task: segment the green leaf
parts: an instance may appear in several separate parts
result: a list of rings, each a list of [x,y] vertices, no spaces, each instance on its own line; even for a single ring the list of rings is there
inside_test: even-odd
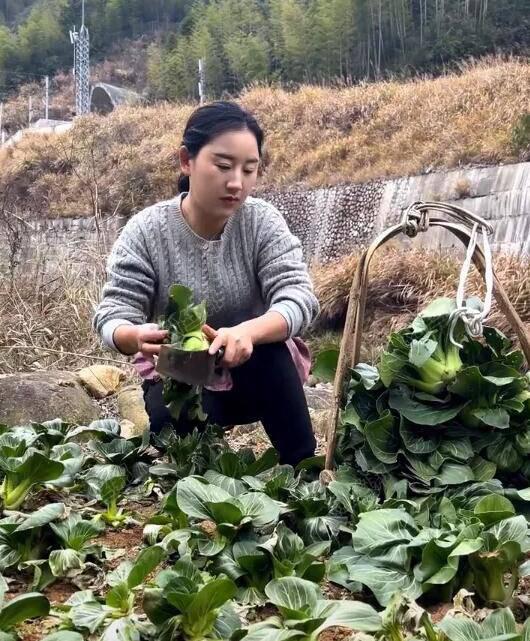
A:
[[[126,481],[124,476],[116,476],[104,482],[101,486],[100,493],[101,499],[108,507],[117,501],[125,486]]]
[[[523,432],[518,433],[515,438],[517,448],[521,453],[526,455],[530,454],[530,427]]]
[[[219,612],[215,621],[212,633],[213,637],[221,640],[226,639],[231,639],[234,633],[241,628],[241,621],[238,615],[230,604],[228,603],[223,605]]]
[[[99,641],[140,641],[140,633],[135,624],[130,618],[123,617],[113,622],[106,628]]]
[[[502,520],[515,515],[515,510],[511,502],[503,496],[494,494],[482,497],[474,508],[474,514],[487,526],[492,525]]]
[[[486,425],[500,429],[506,429],[510,427],[510,416],[506,410],[502,408],[496,408],[494,409],[476,409],[471,411],[473,415]]]
[[[151,547],[146,548],[140,552],[128,576],[127,581],[128,587],[131,589],[142,584],[150,573],[155,569],[166,556],[166,551],[160,546],[156,545]]]
[[[4,631],[28,619],[47,616],[49,614],[50,606],[48,599],[40,593],[33,592],[20,595],[15,597],[1,608],[0,613],[0,630]]]
[[[177,318],[181,311],[193,304],[193,293],[191,289],[181,284],[172,284],[168,290],[168,309],[166,315],[169,316],[176,313]]]
[[[228,524],[236,526],[240,524],[244,517],[244,516],[240,508],[232,503],[224,502],[218,503],[207,503],[205,504],[210,511],[212,520],[219,524]]]
[[[388,464],[396,463],[399,447],[399,435],[392,414],[387,410],[379,419],[366,423],[364,430],[366,438],[375,457],[382,462]]]
[[[121,583],[126,583],[129,575],[133,567],[133,562],[128,560],[122,562],[113,570],[109,572],[106,576],[106,583],[110,586],[114,587]]]
[[[446,297],[441,297],[431,302],[425,309],[420,312],[419,318],[424,320],[428,325],[430,327],[429,323],[431,323],[433,319],[437,319],[447,317],[456,309],[456,304],[454,299]]]
[[[137,449],[132,441],[122,438],[117,438],[107,443],[94,441],[93,446],[96,450],[98,452],[111,463],[116,464],[124,464],[128,456],[129,456]]]
[[[312,370],[313,375],[325,382],[333,382],[335,375],[338,362],[339,352],[337,349],[328,349],[317,354]]]
[[[2,494],[6,509],[17,509],[23,502],[32,487],[60,477],[64,471],[64,467],[62,463],[52,460],[38,451],[29,449],[22,459],[7,459],[6,476],[2,485]],[[0,466],[2,463],[2,459],[0,459]]]
[[[474,475],[477,482],[485,482],[494,479],[497,467],[495,463],[486,460],[479,456],[475,456],[469,463]]]
[[[523,630],[522,641],[530,641],[530,618],[529,620],[528,618],[523,627]]]
[[[80,426],[73,429],[69,430],[65,439],[66,442],[73,440],[85,441],[91,438],[98,438],[107,439],[120,435],[120,425],[118,421],[114,419],[101,419],[92,422],[89,426]]]
[[[181,480],[177,484],[177,502],[181,510],[186,514],[191,517],[202,519],[208,519],[212,516],[207,504],[225,502],[230,503],[232,499],[231,495],[223,489],[209,483],[202,482],[196,478],[190,477]]]
[[[50,457],[54,460],[58,460],[64,467],[63,473],[58,477],[46,483],[53,488],[64,488],[69,487],[75,484],[85,462],[85,458],[79,446],[73,443],[55,446],[50,453]]]
[[[318,587],[312,582],[296,577],[283,577],[269,582],[265,588],[265,592],[270,602],[277,606],[284,615],[293,618],[304,618],[312,612],[322,595]]]
[[[85,474],[84,479],[87,485],[87,494],[93,498],[99,499],[101,495],[101,489],[105,482],[120,476],[125,478],[126,473],[124,468],[113,464],[107,464],[103,465],[93,465]]]
[[[449,407],[441,408],[437,406],[429,406],[414,400],[403,392],[405,388],[401,387],[391,389],[389,395],[389,406],[407,419],[416,424],[432,426],[439,425],[455,418],[465,405],[465,403],[456,404],[454,403]]]
[[[428,338],[428,335],[426,335],[419,340],[415,339],[412,340],[409,351],[409,360],[411,364],[418,368],[422,368],[436,350],[439,342]]]
[[[364,363],[359,363],[351,370],[354,377],[358,377],[363,386],[367,390],[371,390],[378,384],[380,377],[377,367]]]
[[[380,630],[382,623],[381,617],[373,607],[368,604],[360,602],[344,600],[345,601],[320,600],[317,605],[316,610],[313,616],[321,617],[325,616],[326,620],[315,632],[315,636],[325,629],[332,627],[345,627],[356,631],[371,632],[376,632]]]
[[[274,467],[279,461],[279,454],[275,448],[268,448],[256,461],[247,465],[245,471],[245,475],[252,476],[256,476]]]
[[[65,546],[74,550],[81,551],[82,549],[89,540],[99,535],[104,530],[104,526],[99,522],[83,520],[78,514],[72,514],[66,519],[58,523],[51,523],[50,527]]]
[[[437,450],[440,442],[440,435],[434,433],[428,434],[424,431],[412,425],[405,419],[401,417],[400,426],[400,433],[403,443],[408,451],[414,454],[428,454]]]
[[[528,523],[525,517],[521,515],[504,519],[494,525],[488,530],[495,538],[500,546],[510,542],[515,542],[521,545],[525,542],[528,534]]]
[[[41,641],[84,641],[83,636],[78,632],[71,631],[67,630],[60,631],[54,632],[44,637]]]
[[[52,521],[63,516],[65,512],[65,505],[62,503],[51,503],[40,508],[31,514],[25,517],[23,521],[16,527],[15,532],[20,532],[40,527],[48,524]]]
[[[157,626],[161,626],[169,619],[170,619],[178,613],[177,609],[172,605],[168,601],[163,590],[159,588],[146,588],[143,593],[143,600],[142,607],[144,612],[150,621]]]
[[[217,615],[216,610],[222,606],[227,601],[235,596],[236,592],[236,586],[229,578],[217,578],[206,584],[193,598],[184,615],[183,624],[184,631],[192,634],[194,638],[201,638],[213,629]]]
[[[408,359],[406,355],[395,352],[391,352],[385,351],[381,356],[378,367],[382,383],[387,387],[391,385],[397,375],[408,363]]]
[[[470,481],[474,481],[475,477],[473,471],[470,466],[451,462],[449,461],[443,465],[440,471],[436,477],[437,483],[441,485],[459,485]]]
[[[251,518],[253,526],[258,529],[267,527],[276,523],[279,519],[281,506],[265,494],[258,492],[250,492],[242,495],[237,498],[237,502],[244,516]]]
[[[450,440],[446,440],[442,441],[438,451],[443,458],[448,458],[455,459],[458,461],[468,461],[474,457],[474,451],[469,438],[464,437],[462,438],[453,438]]]
[[[79,629],[86,629],[93,634],[103,623],[107,615],[107,613],[101,604],[95,601],[90,601],[79,604],[73,607],[70,613],[70,617],[74,626]]]
[[[465,617],[453,617],[447,616],[440,622],[439,627],[444,633],[450,641],[521,641],[521,636],[517,633],[515,620],[512,613],[507,607],[493,612],[489,614],[481,625]]]
[[[296,630],[289,630],[281,627],[280,621],[273,621],[269,620],[255,624],[250,625],[247,633],[244,637],[244,641],[289,641],[293,639],[300,639],[300,641],[304,641],[308,637],[303,632]]]
[[[412,572],[405,567],[406,558],[398,551],[394,551],[385,558],[381,559],[359,554],[351,547],[340,548],[332,557],[330,576],[335,574],[335,569],[343,565],[347,570],[347,574],[350,583],[358,582],[368,587],[373,593],[381,605],[386,606],[398,591],[412,599],[418,598],[423,592],[421,584],[415,578]]]
[[[360,553],[373,554],[389,548],[396,549],[399,544],[408,544],[418,532],[417,526],[411,516],[403,510],[397,509],[381,509],[360,514],[358,526],[352,536],[352,543],[355,550]]]
[[[204,478],[210,483],[217,486],[227,492],[233,497],[236,497],[246,491],[245,483],[242,480],[228,476],[214,470],[207,470],[204,474]],[[208,505],[216,505],[210,503]],[[225,503],[223,504],[227,505],[229,504]]]
[[[484,338],[488,346],[491,347],[497,356],[501,356],[509,350],[513,342],[505,336],[500,330],[492,327],[484,327],[483,332]]]
[[[120,614],[128,614],[132,605],[133,595],[126,583],[119,583],[107,592],[105,602],[108,607],[118,610]]]
[[[484,403],[490,404],[498,393],[500,387],[503,387],[509,384],[514,380],[513,376],[484,376],[478,366],[472,366],[461,369],[458,373],[454,381],[448,388],[452,393],[465,399],[474,401],[484,408]],[[501,419],[495,419],[495,414],[492,414],[492,420],[496,422]],[[486,418],[490,415],[486,411],[484,415]],[[517,372],[514,373],[519,376]]]
[[[503,635],[515,635],[511,638],[518,638],[516,623],[512,611],[508,608],[503,608],[489,614],[482,624],[482,633],[488,638],[500,637]]]
[[[512,472],[518,471],[523,462],[523,458],[517,450],[513,443],[506,439],[502,439],[486,448],[486,457],[491,461],[496,464],[499,470],[504,470]]]
[[[464,617],[455,617],[455,618],[446,616],[439,624],[439,627],[450,641],[482,641],[482,635],[481,627],[473,621]]]
[[[69,571],[83,568],[83,562],[78,551],[67,548],[68,549],[56,550],[51,551],[48,560],[52,574],[57,577],[66,577]]]

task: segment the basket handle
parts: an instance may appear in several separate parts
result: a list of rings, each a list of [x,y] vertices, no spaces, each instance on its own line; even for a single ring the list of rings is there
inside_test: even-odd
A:
[[[368,276],[371,260],[378,249],[391,239],[403,232],[403,224],[397,224],[382,232],[363,253],[357,267],[349,294],[349,301],[344,330],[342,337],[334,384],[332,420],[328,431],[325,470],[329,472],[333,467],[333,461],[336,445],[337,430],[343,393],[344,382],[348,369],[356,365],[359,361],[368,285]],[[494,273],[494,295],[500,309],[510,323],[520,342],[522,350],[528,363],[530,363],[530,336],[515,309],[509,300],[503,287]],[[449,222],[441,218],[430,218],[428,225],[449,230],[467,246],[471,237],[470,232],[463,225]],[[485,259],[481,248],[477,244],[472,261],[483,276],[485,271]]]

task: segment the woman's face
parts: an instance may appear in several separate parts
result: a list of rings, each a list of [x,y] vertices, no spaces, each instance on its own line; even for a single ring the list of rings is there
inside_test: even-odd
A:
[[[241,206],[256,184],[259,162],[259,155],[257,142],[253,133],[246,129],[239,131],[230,131],[216,137],[209,143],[203,147],[195,158],[190,159],[185,147],[180,149],[181,170],[190,177],[190,193],[196,206],[210,215],[225,218],[231,215]]]

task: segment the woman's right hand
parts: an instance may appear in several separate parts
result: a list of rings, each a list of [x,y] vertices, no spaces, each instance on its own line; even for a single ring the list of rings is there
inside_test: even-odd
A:
[[[124,354],[132,355],[141,352],[148,360],[153,360],[153,356],[160,352],[161,345],[168,336],[168,330],[162,330],[156,323],[148,323],[140,325],[119,325],[115,330],[113,336],[114,343],[118,349]]]

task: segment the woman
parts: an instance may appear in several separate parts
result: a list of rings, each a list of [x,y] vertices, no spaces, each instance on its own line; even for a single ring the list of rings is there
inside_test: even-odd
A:
[[[218,102],[197,108],[186,125],[179,156],[182,174],[179,180],[179,196],[144,209],[129,220],[115,243],[108,261],[108,279],[94,318],[94,327],[108,346],[124,354],[137,355],[138,368],[144,375],[144,398],[152,432],[157,432],[168,422],[178,429],[163,401],[161,380],[157,378],[152,362],[168,334],[151,321],[164,314],[170,284],[180,283],[193,290],[196,302],[206,300],[209,324],[203,329],[211,341],[210,354],[224,348],[222,365],[230,370],[232,385],[230,391],[203,390],[203,405],[210,421],[223,426],[261,421],[282,462],[294,465],[314,453],[315,443],[300,373],[300,356],[292,339],[309,326],[318,311],[318,306],[303,258],[299,240],[290,233],[282,216],[270,203],[249,196],[255,186],[262,154],[263,132],[253,116],[233,102]]]

